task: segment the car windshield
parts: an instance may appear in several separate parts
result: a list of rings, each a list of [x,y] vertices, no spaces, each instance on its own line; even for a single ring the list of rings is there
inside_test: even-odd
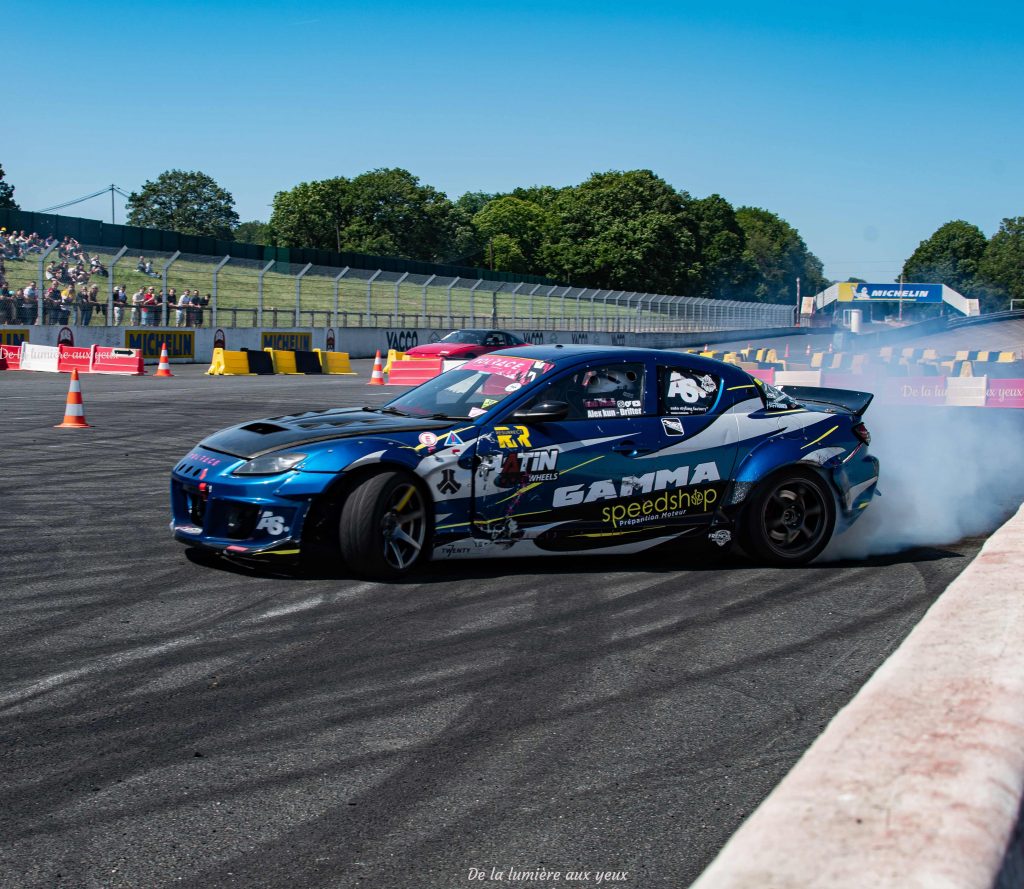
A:
[[[464,344],[482,345],[484,341],[485,332],[476,330],[458,330],[450,333],[442,338],[441,342]]]
[[[384,409],[390,412],[399,412],[416,417],[431,417],[435,416],[470,419],[484,414],[531,382],[552,369],[554,364],[526,358],[493,354],[479,357],[428,381],[415,389],[389,402]]]

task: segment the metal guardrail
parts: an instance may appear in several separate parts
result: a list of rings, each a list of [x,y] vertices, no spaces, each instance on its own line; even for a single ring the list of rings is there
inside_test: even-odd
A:
[[[795,306],[544,284],[451,277],[372,270],[283,263],[174,253],[129,254],[126,246],[116,251],[83,245],[84,254],[98,257],[105,270],[104,289],[90,322],[129,323],[133,293],[148,288],[171,299],[157,303],[155,325],[175,324],[178,294],[185,289],[204,292],[204,323],[216,326],[342,326],[351,327],[396,326],[451,328],[472,326],[624,332],[657,331],[697,331],[789,327],[794,323]],[[24,262],[8,262],[8,278],[30,270],[40,292],[46,287],[45,275],[55,247]],[[36,324],[55,323],[40,299],[32,305]],[[124,285],[127,302],[119,310],[114,298],[115,284]]]

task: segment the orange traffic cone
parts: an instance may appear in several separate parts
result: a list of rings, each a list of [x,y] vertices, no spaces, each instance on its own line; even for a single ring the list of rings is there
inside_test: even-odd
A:
[[[790,347],[788,341],[785,346],[784,359],[789,359],[790,355]]]
[[[810,356],[811,354],[811,346],[809,342],[806,347],[805,355]]]
[[[156,377],[173,377],[170,368],[168,351],[166,341],[162,346],[162,348],[158,368],[155,374]]]
[[[380,349],[377,349],[371,376],[368,385],[377,385],[381,386],[385,385]]]
[[[91,428],[85,419],[78,371],[76,367],[72,372],[69,389],[66,401],[66,408],[63,422],[53,428]]]
[[[833,343],[830,342],[828,347],[828,351],[830,354],[833,353],[834,349],[833,347]]]

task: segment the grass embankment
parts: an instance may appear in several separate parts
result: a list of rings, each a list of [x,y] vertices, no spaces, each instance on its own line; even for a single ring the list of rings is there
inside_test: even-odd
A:
[[[471,295],[467,287],[451,289],[451,312],[455,326],[489,325],[493,313],[504,326],[604,329],[604,318],[621,319],[624,327],[635,319],[637,310],[598,302],[595,308],[597,321],[592,325],[590,302],[541,296],[549,287],[543,286],[534,297],[531,323],[528,296],[522,291],[514,297],[501,293],[494,299],[486,281]],[[219,270],[217,281],[218,323],[253,327],[258,300],[259,263],[232,260]],[[423,293],[421,284],[401,284],[396,305],[394,282],[373,282],[370,299],[371,325],[417,326],[423,313]],[[301,279],[300,326],[327,326],[334,308],[334,278],[341,270],[314,268]],[[263,280],[264,326],[292,326],[296,301],[296,276],[302,269],[293,265],[291,275],[269,270]],[[200,291],[203,295],[212,294],[215,263],[198,257],[183,257],[174,262],[167,270],[167,286],[180,295],[185,289]],[[162,287],[161,270],[169,257],[146,254],[152,260],[155,277],[136,271],[139,253],[132,250],[119,261],[114,270],[114,284],[124,285],[129,298],[140,287]],[[359,327],[367,322],[367,281],[354,278],[343,278],[338,289],[339,324]],[[447,326],[448,296],[446,287],[427,287],[426,312],[428,326]],[[38,254],[25,260],[7,261],[7,277],[12,291],[39,277]],[[100,285],[100,301],[106,302],[109,278],[94,274],[89,283]],[[105,250],[88,250],[109,268],[113,253]],[[530,291],[534,285],[524,285],[523,291]],[[57,259],[56,251],[47,259]]]

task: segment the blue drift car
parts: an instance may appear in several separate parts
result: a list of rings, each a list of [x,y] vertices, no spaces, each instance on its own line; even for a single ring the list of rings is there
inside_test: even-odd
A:
[[[409,391],[380,408],[341,408],[268,418],[228,428],[205,439],[174,467],[171,484],[172,533],[179,541],[239,558],[294,556],[323,545],[337,549],[353,573],[372,579],[396,579],[426,559],[598,552],[622,555],[696,540],[713,550],[737,540],[751,556],[774,565],[802,565],[820,554],[835,532],[849,526],[872,501],[880,471],[861,417],[873,396],[853,391],[803,388],[780,392],[734,366],[688,354],[643,349],[554,345],[517,348],[480,356]]]

